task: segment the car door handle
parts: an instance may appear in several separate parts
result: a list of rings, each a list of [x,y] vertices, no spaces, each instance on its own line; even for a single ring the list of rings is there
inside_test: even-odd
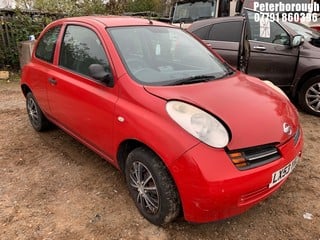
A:
[[[48,78],[48,82],[52,85],[56,85],[57,83],[57,81],[53,78]]]
[[[264,51],[267,49],[263,46],[255,46],[253,47],[255,50]]]

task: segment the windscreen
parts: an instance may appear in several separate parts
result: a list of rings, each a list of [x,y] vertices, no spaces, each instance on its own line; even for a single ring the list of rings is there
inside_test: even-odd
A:
[[[117,27],[108,29],[112,39],[127,70],[134,80],[147,85],[174,85],[176,82],[186,80],[200,76],[211,76],[212,79],[220,78],[231,72],[229,68],[225,65],[210,51],[197,40],[189,34],[180,29],[168,27],[144,26],[135,26],[133,27]]]
[[[197,2],[176,3],[176,5],[174,9],[173,20],[172,18],[173,23],[181,23],[179,22],[189,23],[202,19],[206,19],[208,18],[215,17],[215,12],[216,6],[215,1],[199,1]]]

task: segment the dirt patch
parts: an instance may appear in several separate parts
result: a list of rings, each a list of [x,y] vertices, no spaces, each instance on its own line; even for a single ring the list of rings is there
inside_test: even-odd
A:
[[[192,239],[304,239],[320,240],[320,159],[319,155],[320,143],[320,123],[319,118],[301,113],[301,117],[305,138],[305,142],[303,158],[282,188],[269,198],[243,214],[227,220],[206,224],[195,225],[179,220],[165,228],[156,227],[145,220],[140,216],[128,194],[124,179],[118,171],[90,150],[57,128],[44,133],[38,133],[34,131],[29,123],[25,108],[25,101],[17,82],[8,83],[0,80],[0,174],[1,178],[0,191],[0,240],[23,239],[120,239],[145,240]]]

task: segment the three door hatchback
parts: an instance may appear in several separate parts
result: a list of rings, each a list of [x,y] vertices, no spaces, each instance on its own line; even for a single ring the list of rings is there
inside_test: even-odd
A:
[[[301,155],[303,139],[296,109],[285,96],[263,82],[234,70],[202,43],[181,29],[154,21],[125,17],[102,17],[95,16],[62,19],[49,24],[40,35],[30,63],[24,67],[20,86],[26,98],[28,116],[33,127],[38,131],[46,130],[53,123],[96,152],[124,173],[130,195],[141,214],[153,224],[163,225],[182,215],[189,222],[207,222],[225,218],[241,213],[276,191],[285,181],[296,165]]]

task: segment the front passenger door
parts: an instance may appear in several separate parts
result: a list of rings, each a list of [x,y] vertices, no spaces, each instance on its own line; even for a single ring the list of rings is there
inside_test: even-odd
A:
[[[247,73],[265,80],[269,80],[281,87],[290,86],[294,77],[296,65],[298,59],[299,49],[290,47],[290,40],[291,36],[286,32],[278,22],[267,20],[260,17],[260,21],[255,21],[259,18],[255,18],[255,14],[260,14],[252,11],[247,11],[247,34],[250,46],[250,55],[247,67]]]
[[[85,25],[77,25],[71,24],[66,26],[61,44],[58,66],[49,80],[49,86],[48,97],[53,116],[58,124],[73,135],[81,139],[101,153],[110,157],[111,151],[113,134],[114,112],[115,103],[118,98],[118,92],[116,86],[110,88],[104,83],[90,76],[89,66],[92,64],[98,64],[104,67],[105,71],[112,72],[110,62],[104,45],[97,31],[90,27]]]

